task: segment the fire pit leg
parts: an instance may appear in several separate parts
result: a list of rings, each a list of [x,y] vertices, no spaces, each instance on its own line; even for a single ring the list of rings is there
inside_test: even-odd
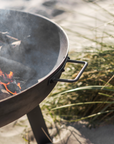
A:
[[[51,143],[51,139],[48,132],[45,122],[43,118],[43,116],[40,108],[39,105],[38,106],[27,114],[28,118],[29,121],[33,131],[35,137],[38,144],[47,144]]]

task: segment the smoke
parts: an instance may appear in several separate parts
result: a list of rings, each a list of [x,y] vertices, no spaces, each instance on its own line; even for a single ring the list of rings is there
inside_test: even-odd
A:
[[[15,79],[23,81],[24,85],[24,88],[27,88],[28,82],[30,87],[32,85],[38,82],[35,80],[31,82],[31,81],[29,80],[33,78],[33,76],[36,76],[36,72],[34,69],[33,63],[29,65],[30,57],[34,57],[35,56],[31,55],[31,49],[34,50],[36,44],[34,40],[32,40],[31,33],[31,28],[35,27],[33,26],[31,20],[27,13],[23,13],[15,11],[5,10],[0,10],[0,68],[3,72],[7,72],[8,73],[13,70],[14,76]],[[32,65],[32,69],[31,67]]]
[[[7,59],[1,59],[2,62],[2,60],[8,64],[8,62],[12,62],[7,66],[6,65],[6,69],[10,67],[13,72],[15,77],[15,73],[19,68],[22,70],[22,67],[25,68],[24,74],[23,75],[27,76],[28,80],[24,80],[27,81],[25,88],[27,88],[35,84],[43,78],[52,71],[55,66],[56,65],[59,52],[60,45],[58,29],[55,25],[48,21],[36,16],[26,13],[15,11],[16,10],[12,11],[5,9],[7,10],[0,10],[0,31],[3,32],[7,32],[9,36],[19,39],[17,41],[9,44],[10,43],[5,43],[1,49],[0,54],[1,57],[5,57]],[[26,1],[24,2],[29,4],[33,1]],[[34,5],[28,5],[29,8],[34,7]],[[11,60],[16,61],[13,63],[12,61],[8,61],[8,59]],[[19,62],[20,63],[22,64],[20,68],[20,66]],[[5,5],[5,8],[7,8],[7,5]],[[18,68],[15,70],[16,66]],[[20,75],[21,78],[23,76],[22,75]],[[4,4],[7,1],[5,0]],[[3,6],[3,3],[0,5]],[[12,67],[15,65],[15,68]],[[29,76],[28,73],[28,69],[29,71]],[[16,75],[17,78],[19,76],[17,75]],[[17,5],[18,1],[16,1]],[[17,62],[18,64],[14,63]],[[13,7],[13,5],[10,6]],[[30,69],[27,68],[29,67]]]

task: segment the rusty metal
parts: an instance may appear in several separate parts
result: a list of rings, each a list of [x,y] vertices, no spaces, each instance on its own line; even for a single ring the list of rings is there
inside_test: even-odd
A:
[[[45,134],[41,132],[41,127],[37,125],[39,121],[43,128],[43,129],[48,135],[49,136],[46,126],[39,107],[39,104],[45,99],[55,86],[57,82],[52,80],[56,75],[56,79],[60,80],[59,77],[60,77],[66,63],[68,59],[68,41],[67,37],[65,33],[58,25],[43,17],[39,15],[36,15],[24,12],[9,10],[0,10],[0,31],[6,32],[6,31],[12,36],[19,39],[24,41],[24,43],[31,47],[28,51],[25,46],[25,49],[23,50],[24,60],[22,60],[21,56],[19,62],[29,67],[34,69],[37,73],[35,77],[30,81],[27,83],[26,88],[19,93],[10,97],[4,99],[0,101],[0,127],[1,127],[17,119],[26,114],[27,114],[32,128],[38,144],[43,144],[48,142],[46,135],[43,135]],[[11,60],[15,60],[11,56],[10,58]],[[44,143],[43,139],[47,140]],[[5,55],[2,56],[5,57]],[[15,56],[18,57],[18,55]],[[38,134],[39,136],[36,135]]]

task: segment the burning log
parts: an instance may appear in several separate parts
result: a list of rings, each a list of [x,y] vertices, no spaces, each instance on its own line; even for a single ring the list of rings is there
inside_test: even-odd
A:
[[[31,68],[20,63],[6,58],[0,56],[0,66],[1,70],[5,73],[10,73],[8,72],[13,71],[14,75],[14,77],[18,77],[20,81],[21,80],[28,81],[30,79],[35,76],[36,73],[35,70],[31,69]]]
[[[9,94],[10,93],[11,94],[15,94],[21,92],[20,88],[18,87],[16,83],[13,82],[11,83],[7,86],[8,90],[10,90]]]
[[[9,93],[4,89],[0,89],[0,100],[7,98],[12,95],[9,94],[11,93]]]
[[[28,61],[29,54],[31,54],[30,51],[32,46],[29,39],[28,38],[30,37],[26,37],[24,40],[24,42],[15,38],[11,36],[9,36],[7,32],[0,32],[0,70],[3,71],[3,75],[1,76],[0,77],[0,84],[4,86],[5,88],[5,86],[9,89],[11,89],[13,95],[14,93],[15,95],[15,90],[18,93],[20,91],[19,86],[18,86],[13,83],[11,81],[9,85],[7,79],[6,73],[7,74],[12,71],[14,75],[14,79],[17,81],[15,82],[19,81],[19,83],[23,84],[23,89],[28,87],[27,84],[28,86],[27,82],[32,79],[35,75],[36,74],[35,70],[34,70],[27,66],[25,66]],[[6,84],[3,84],[4,83]]]
[[[11,70],[9,74],[3,73],[2,69],[1,71],[0,69],[0,95],[1,99],[9,95],[9,94],[13,95],[18,93],[22,90],[21,89],[20,83],[17,83],[16,80],[13,79],[13,73]],[[7,90],[7,95],[6,93]]]

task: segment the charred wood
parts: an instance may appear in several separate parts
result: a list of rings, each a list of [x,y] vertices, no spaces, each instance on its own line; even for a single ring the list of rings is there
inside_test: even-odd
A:
[[[3,43],[8,43],[8,44],[18,40],[18,39],[13,37],[7,34],[9,33],[5,32],[0,32],[0,41],[5,42]]]
[[[1,70],[5,73],[9,73],[11,70],[14,74],[14,77],[18,77],[20,80],[27,81],[33,77],[34,77],[36,73],[35,70],[30,68],[31,67],[26,66],[21,63],[14,61],[10,59],[5,58],[0,56],[0,66]]]
[[[0,33],[0,56],[2,56],[6,58],[14,60],[22,63],[26,63],[26,57],[31,51],[33,46],[34,48],[36,47],[32,44],[31,43],[29,39],[29,38],[24,39],[24,41],[19,40],[16,38],[14,38],[10,36],[3,33]],[[10,38],[11,38],[11,40],[7,39]]]
[[[0,100],[7,98],[12,95],[9,93],[4,89],[0,89]]]
[[[21,91],[15,82],[11,82],[13,83],[10,83],[7,87],[10,91],[14,93],[17,92],[17,93],[21,92]]]
[[[25,56],[24,57],[25,53],[24,46],[22,42],[18,40],[19,41],[16,41],[10,44],[3,44],[0,49],[0,56],[3,56],[9,59],[16,60],[14,61],[24,62]]]

